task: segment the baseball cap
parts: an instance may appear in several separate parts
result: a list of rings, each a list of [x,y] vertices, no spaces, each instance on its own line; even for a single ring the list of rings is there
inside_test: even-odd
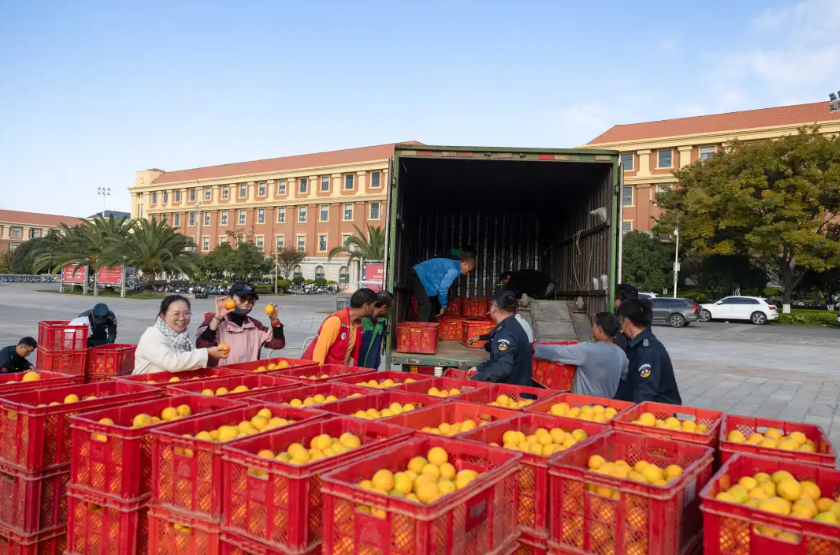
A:
[[[247,282],[243,281],[236,281],[231,287],[229,293],[230,297],[235,295],[241,297],[251,296],[256,300],[260,299],[259,298],[253,285]]]
[[[110,311],[107,305],[103,303],[98,303],[91,309],[91,314],[94,320],[100,323],[106,320],[110,314]]]

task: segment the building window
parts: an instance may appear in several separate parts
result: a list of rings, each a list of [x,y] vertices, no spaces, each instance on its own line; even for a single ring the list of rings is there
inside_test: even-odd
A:
[[[339,270],[339,283],[345,285],[349,283],[349,272],[347,267],[346,266],[342,266]]]
[[[344,221],[348,221],[353,220],[353,204],[344,204],[343,209],[343,219]]]
[[[279,207],[277,210],[277,222],[280,223],[285,223],[285,219],[286,211],[285,207]]]
[[[322,192],[326,192],[330,191],[330,177],[328,176],[322,176],[321,179],[321,190]]]
[[[211,213],[209,212],[204,212],[204,223],[203,225],[207,226],[211,225]]]
[[[381,185],[381,172],[377,171],[375,172],[371,172],[371,188],[379,188]]]
[[[285,236],[280,235],[275,237],[275,243],[277,251],[281,251],[285,248],[284,237]]]
[[[342,234],[342,246],[347,247],[352,236],[351,234]]]
[[[196,188],[192,188],[190,189],[189,190],[189,201],[191,202],[195,202],[196,198]]]
[[[327,246],[328,236],[325,234],[320,234],[318,237],[318,251],[320,252],[324,252],[327,250]]]
[[[161,222],[164,224],[166,224],[168,220],[167,214],[165,213],[161,215]]]
[[[660,195],[666,193],[670,191],[671,185],[669,184],[658,184],[656,187],[657,191],[657,195]]]
[[[306,178],[299,178],[299,193],[302,194],[306,194],[308,189],[308,179]]]
[[[223,210],[220,214],[220,225],[224,226],[228,225],[228,212]]]
[[[324,222],[328,221],[329,215],[329,207],[328,205],[324,205],[320,207],[320,212],[319,221]]]
[[[202,250],[205,251],[209,251],[210,249],[210,238],[206,236],[202,237]]]
[[[672,150],[668,149],[669,150],[662,150],[658,151],[658,168],[672,168]]]
[[[180,203],[181,201],[181,192],[180,190],[176,190],[174,193],[174,202],[176,203]]]
[[[634,153],[622,153],[621,156],[621,162],[624,171],[634,171]]]
[[[261,224],[265,223],[265,210],[263,209],[258,209],[257,214],[257,221],[260,225]]]
[[[266,181],[262,181],[258,183],[258,193],[260,197],[262,197],[266,196],[267,192],[266,191]]]
[[[298,222],[300,223],[304,223],[306,222],[307,214],[307,207],[305,206],[301,206],[299,207],[298,216]]]
[[[301,235],[297,236],[297,250],[302,252],[305,251],[306,247],[306,236],[304,235]]]
[[[229,187],[227,186],[223,186],[222,189],[221,193],[221,197],[224,201],[229,199]]]
[[[31,228],[30,230],[29,237],[30,239],[39,238],[41,237],[41,229],[37,228]]]
[[[286,180],[279,180],[277,184],[277,195],[286,195]]]
[[[195,221],[196,213],[194,212],[190,212],[189,215],[188,222],[188,226],[195,226]]]
[[[263,250],[264,246],[264,236],[261,236],[261,235],[256,237],[255,244],[257,248],[261,251]]]
[[[155,224],[157,222],[156,215],[152,214],[151,218],[152,224]]]
[[[164,191],[163,194],[163,204],[167,204],[168,202],[168,192]]]
[[[242,183],[244,184],[240,184],[239,189],[239,199],[243,199],[247,197],[247,184]]]
[[[315,277],[316,279],[325,277],[325,272],[324,267],[320,265],[316,267],[315,272]]]
[[[246,224],[246,210],[242,209],[241,208],[238,212],[238,219],[239,225],[243,225]]]
[[[633,186],[624,186],[622,196],[623,194],[623,206],[633,206]]]
[[[352,190],[354,187],[354,175],[352,174],[348,174],[346,175],[345,176],[345,180],[344,189],[347,190]]]
[[[627,233],[633,230],[633,222],[631,221],[623,221],[622,224],[622,231],[623,233]]]
[[[15,251],[21,245],[17,244],[14,244],[10,245],[10,251]]]
[[[380,219],[380,202],[371,202],[369,206],[369,219],[376,220]]]
[[[700,155],[700,161],[704,162],[715,157],[716,151],[716,146],[703,146],[705,147],[700,147],[699,151]]]
[[[175,215],[174,213],[173,222],[175,228],[180,227],[180,215],[181,214],[177,213]]]
[[[204,190],[204,200],[207,201],[211,201],[212,199],[212,189],[209,187],[205,187]]]
[[[221,235],[218,239],[218,243],[219,245],[227,243],[227,236],[225,235]]]
[[[157,202],[157,192],[152,192],[151,199],[151,204],[156,204]]]
[[[294,267],[293,273],[293,277],[295,278],[299,277],[303,277],[302,268],[298,265]]]

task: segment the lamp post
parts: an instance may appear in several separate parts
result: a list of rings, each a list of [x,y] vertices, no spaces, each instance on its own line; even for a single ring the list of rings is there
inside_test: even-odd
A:
[[[97,187],[97,194],[102,196],[103,200],[103,210],[101,214],[103,218],[105,217],[107,197],[111,195],[111,189],[104,187]]]
[[[673,282],[673,297],[676,298],[677,296],[678,274],[680,269],[679,258],[679,216],[677,220],[677,225],[674,230],[673,234],[675,238],[675,260],[673,270],[674,277]]]

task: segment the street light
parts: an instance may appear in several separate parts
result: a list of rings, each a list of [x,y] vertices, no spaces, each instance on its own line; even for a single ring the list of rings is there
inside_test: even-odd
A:
[[[675,252],[675,259],[673,271],[674,276],[673,285],[673,297],[676,298],[677,296],[678,274],[680,270],[679,257],[679,217],[673,234],[676,239]]]
[[[111,189],[104,187],[98,187],[97,194],[103,196],[103,210],[101,215],[104,219],[106,210],[106,198],[111,195]]]

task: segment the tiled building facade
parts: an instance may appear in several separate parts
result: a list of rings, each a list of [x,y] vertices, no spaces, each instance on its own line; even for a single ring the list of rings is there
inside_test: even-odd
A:
[[[30,239],[43,237],[52,229],[63,223],[72,226],[80,224],[82,220],[74,217],[9,210],[0,210],[0,252],[6,252],[15,250],[22,243]]]

